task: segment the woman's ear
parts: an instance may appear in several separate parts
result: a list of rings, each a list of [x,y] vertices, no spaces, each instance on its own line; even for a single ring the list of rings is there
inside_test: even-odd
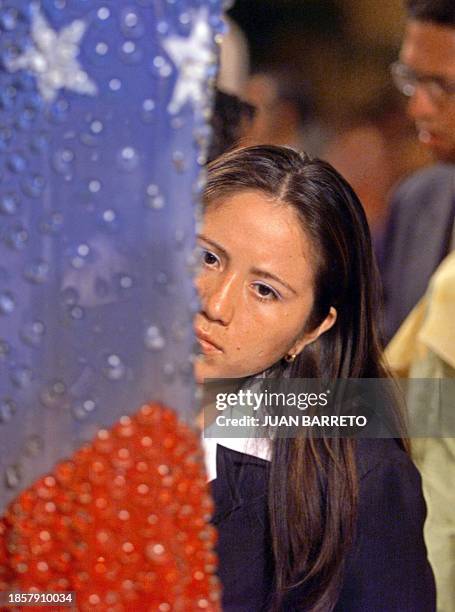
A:
[[[318,339],[321,335],[331,329],[335,323],[337,318],[337,310],[331,306],[329,312],[323,321],[313,330],[302,335],[295,343],[291,350],[288,351],[288,354],[297,356],[304,348],[304,347]]]

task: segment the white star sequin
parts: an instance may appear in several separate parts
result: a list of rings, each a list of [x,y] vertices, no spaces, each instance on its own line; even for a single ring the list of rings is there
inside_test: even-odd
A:
[[[206,9],[201,9],[195,18],[191,33],[187,38],[175,35],[170,36],[163,40],[163,47],[179,72],[171,101],[168,107],[169,113],[176,114],[189,100],[194,105],[203,102],[206,96],[205,87],[208,69],[216,61],[216,56],[212,49],[212,34],[208,22],[208,15]]]
[[[59,90],[64,89],[70,90],[80,94],[95,95],[97,91],[96,85],[82,69],[77,58],[80,51],[80,42],[86,30],[86,24],[81,20],[76,20],[57,32],[53,29],[39,9],[35,9],[32,16],[31,35],[34,44],[21,55],[8,61],[7,66],[8,71],[28,70],[36,77],[38,89],[45,101],[51,102],[57,97]]]

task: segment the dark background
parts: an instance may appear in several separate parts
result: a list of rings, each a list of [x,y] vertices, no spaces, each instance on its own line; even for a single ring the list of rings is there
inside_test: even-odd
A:
[[[237,0],[228,13],[246,34],[249,43],[251,67],[253,71],[269,65],[291,65],[312,83],[320,111],[331,121],[343,120],[358,107],[372,102],[376,93],[389,83],[388,65],[397,57],[403,24],[403,14],[400,0],[280,0]]]

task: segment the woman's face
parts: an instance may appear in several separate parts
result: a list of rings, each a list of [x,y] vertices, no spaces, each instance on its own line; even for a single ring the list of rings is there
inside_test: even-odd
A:
[[[335,321],[336,313],[332,312],[319,328],[308,333],[303,332],[306,321],[312,309],[314,276],[310,243],[301,228],[301,224],[292,208],[258,191],[245,191],[228,197],[221,202],[214,202],[207,207],[198,241],[202,254],[201,269],[196,282],[201,302],[201,310],[195,318],[195,332],[203,353],[197,360],[195,371],[198,383],[208,378],[241,378],[262,372],[288,354],[297,354]]]

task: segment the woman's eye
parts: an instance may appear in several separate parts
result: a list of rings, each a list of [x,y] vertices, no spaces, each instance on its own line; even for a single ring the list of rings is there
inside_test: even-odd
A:
[[[211,252],[204,249],[202,251],[202,260],[205,265],[212,266],[218,262],[218,258]]]
[[[279,294],[269,286],[261,283],[256,283],[254,286],[256,290],[257,295],[259,296],[261,300],[265,301],[269,301],[279,299]]]

